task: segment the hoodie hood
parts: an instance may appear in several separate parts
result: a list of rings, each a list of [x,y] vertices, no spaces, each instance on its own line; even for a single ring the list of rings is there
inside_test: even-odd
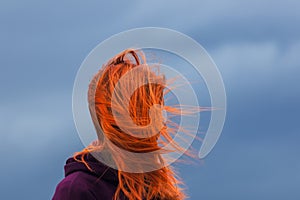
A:
[[[92,171],[91,171],[86,167],[84,163],[77,161],[72,157],[67,160],[65,165],[64,167],[65,173],[65,177],[75,172],[80,171],[93,175],[99,178],[116,186],[118,185],[118,172],[117,170],[105,165],[99,161],[90,154],[88,154],[84,156],[85,161],[87,162]],[[76,157],[80,160],[80,156]]]
[[[66,163],[64,167],[65,173],[65,177],[57,186],[52,200],[80,200],[84,199],[103,200],[112,200],[113,198],[119,182],[118,179],[118,171],[102,163],[96,159],[90,154],[85,154],[84,158],[91,170],[86,167],[84,163],[77,161],[72,157],[67,159]],[[81,156],[77,156],[78,160],[80,160]],[[123,196],[121,199],[124,200]]]

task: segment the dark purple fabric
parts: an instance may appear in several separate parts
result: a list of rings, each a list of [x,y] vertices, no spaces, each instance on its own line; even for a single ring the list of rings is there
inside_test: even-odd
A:
[[[116,189],[118,185],[118,179],[117,170],[111,168],[101,163],[92,156],[93,155],[88,154],[85,158],[89,165],[93,171],[90,171],[83,163],[75,161],[73,158],[69,158],[66,162],[66,164],[64,167],[65,173],[65,177],[57,186],[52,200],[112,200]]]

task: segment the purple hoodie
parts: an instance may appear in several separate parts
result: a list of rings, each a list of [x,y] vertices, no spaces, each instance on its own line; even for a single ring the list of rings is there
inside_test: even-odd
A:
[[[55,193],[52,199],[53,200],[112,200],[115,192],[118,185],[118,175],[116,170],[105,165],[95,159],[92,155],[89,154],[85,156],[85,159],[93,171],[93,172],[88,169],[83,163],[75,161],[73,158],[69,158],[66,162],[66,165],[64,166],[65,174],[65,178],[57,185]]]

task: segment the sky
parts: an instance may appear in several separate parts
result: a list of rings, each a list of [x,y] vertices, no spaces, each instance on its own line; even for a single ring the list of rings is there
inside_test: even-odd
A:
[[[28,1],[2,0],[0,4],[0,95],[0,150],[2,154],[0,168],[0,194],[2,199],[51,199],[57,183],[63,178],[63,166],[66,159],[76,151],[80,151],[83,147],[74,124],[72,112],[72,90],[76,74],[83,60],[96,45],[114,34],[137,27],[162,27],[177,30],[193,38],[203,46],[217,65],[223,78],[227,95],[227,114],[224,128],[218,143],[202,164],[180,164],[178,170],[187,187],[187,192],[192,200],[204,199],[211,200],[251,200],[255,199],[268,200],[279,200],[283,199],[296,200],[300,198],[300,188],[299,133],[300,91],[298,81],[300,77],[300,25],[299,1],[268,0],[188,1],[114,1]]]

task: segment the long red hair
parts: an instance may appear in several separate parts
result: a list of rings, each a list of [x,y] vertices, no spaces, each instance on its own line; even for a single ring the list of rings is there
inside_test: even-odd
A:
[[[164,76],[160,74],[148,65],[142,51],[133,49],[127,49],[114,57],[96,73],[89,85],[88,98],[89,106],[91,114],[98,136],[97,145],[91,145],[80,152],[75,153],[74,158],[79,161],[84,163],[90,170],[88,163],[84,160],[84,156],[89,153],[102,150],[106,146],[111,153],[113,159],[117,166],[126,166],[126,160],[129,159],[138,165],[143,162],[145,165],[164,164],[165,160],[161,155],[157,155],[158,159],[140,159],[134,160],[130,158],[124,158],[116,148],[120,148],[129,152],[140,153],[154,152],[163,149],[164,146],[172,141],[173,135],[176,131],[173,123],[173,128],[166,129],[168,121],[163,121],[163,114],[160,112],[155,112],[156,123],[160,126],[158,132],[155,128],[150,129],[144,134],[148,134],[147,137],[136,137],[126,132],[135,129],[128,126],[130,120],[138,127],[144,127],[150,124],[152,120],[149,111],[153,105],[157,105],[169,112],[182,115],[182,111],[177,108],[164,105],[164,95],[168,92]],[[119,183],[115,195],[114,200],[116,200],[120,197],[121,193],[130,200],[151,200],[156,199],[181,200],[187,198],[182,188],[183,184],[175,173],[171,166],[162,166],[152,171],[135,173],[118,170],[118,175]],[[114,94],[116,86],[121,78],[127,73],[136,68],[141,67],[143,63],[143,69],[129,79],[123,80],[123,85],[119,86],[123,93]],[[128,105],[123,102],[124,96],[124,91],[128,90],[129,85],[147,81],[147,83],[139,87],[130,95]],[[116,120],[113,110],[115,110],[126,126],[124,130]],[[185,151],[177,144],[172,142],[175,151]],[[114,109],[111,102],[114,101]],[[114,96],[117,100],[112,100]],[[124,116],[129,114],[130,117]]]

